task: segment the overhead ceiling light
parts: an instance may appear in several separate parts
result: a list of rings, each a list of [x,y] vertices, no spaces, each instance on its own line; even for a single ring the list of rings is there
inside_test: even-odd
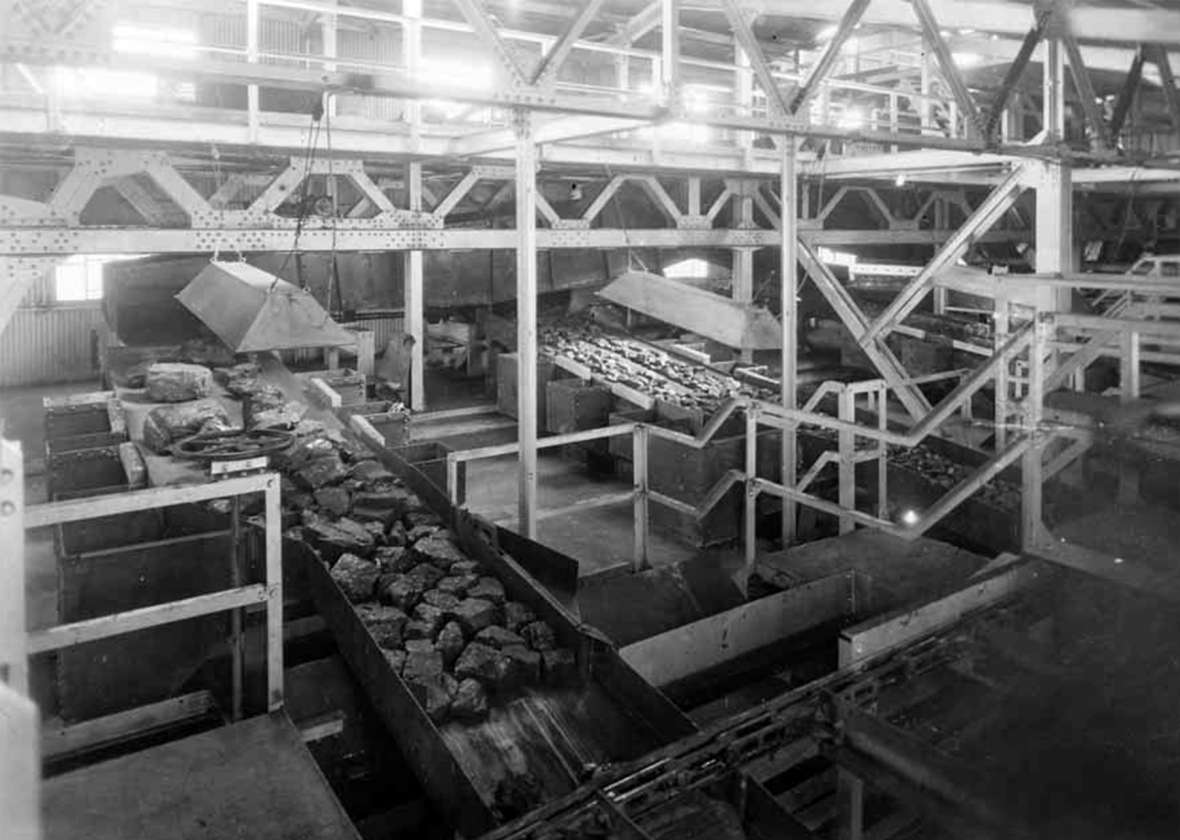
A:
[[[841,116],[838,123],[839,128],[850,130],[856,130],[864,127],[865,121],[864,113],[860,109],[854,108],[848,108]]]
[[[817,33],[815,37],[817,42],[822,43],[828,42],[834,37],[838,30],[837,25],[831,25],[824,28]]]
[[[898,187],[904,187],[907,182],[907,178],[905,174],[897,174],[895,181],[895,185]]]
[[[115,52],[129,54],[164,56],[174,59],[193,60],[197,57],[197,34],[193,31],[174,27],[128,23],[118,23],[112,29],[112,47]]]

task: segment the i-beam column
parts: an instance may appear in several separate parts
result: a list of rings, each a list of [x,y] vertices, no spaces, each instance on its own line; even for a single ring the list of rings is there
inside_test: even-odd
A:
[[[797,211],[798,203],[797,160],[797,143],[793,137],[784,138],[780,190],[782,200],[780,232],[782,236],[780,253],[782,350],[781,355],[781,404],[788,411],[797,408],[797,355],[798,333],[797,272],[798,259],[797,244]],[[783,426],[781,445],[781,483],[787,487],[794,487],[797,481],[796,428],[794,424],[788,423]],[[797,504],[784,496],[782,500],[782,545],[784,550],[796,540]]]
[[[526,112],[519,111],[516,116],[516,228],[518,237],[516,266],[517,276],[518,434],[519,450],[518,533],[531,539],[536,538],[537,484],[537,425],[538,415],[536,298],[537,294],[536,169],[537,156],[530,118]]]
[[[422,411],[426,408],[424,373],[424,359],[425,339],[423,322],[424,316],[424,275],[423,250],[411,250],[404,254],[405,278],[404,310],[405,314],[405,331],[415,339],[411,350],[410,387],[409,406],[414,411]],[[422,211],[422,170],[420,162],[412,162],[407,165],[407,188],[410,211]]]

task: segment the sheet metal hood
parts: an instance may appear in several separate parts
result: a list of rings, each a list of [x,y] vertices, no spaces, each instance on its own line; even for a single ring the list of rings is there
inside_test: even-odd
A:
[[[782,335],[778,319],[766,309],[752,304],[742,304],[731,299],[665,276],[644,272],[627,272],[618,277],[598,293],[604,299],[716,341],[733,349],[766,350],[782,348]]]
[[[287,282],[242,261],[228,262],[212,261],[175,298],[199,319],[235,353],[349,345],[356,343],[355,335],[339,326],[310,294]]]

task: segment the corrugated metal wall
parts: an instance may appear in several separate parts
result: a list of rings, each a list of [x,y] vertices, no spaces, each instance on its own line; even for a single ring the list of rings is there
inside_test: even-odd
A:
[[[94,355],[96,332],[101,337],[105,324],[100,303],[91,305],[41,306],[17,309],[10,322],[0,335],[0,387],[80,381],[97,377],[97,367]]]

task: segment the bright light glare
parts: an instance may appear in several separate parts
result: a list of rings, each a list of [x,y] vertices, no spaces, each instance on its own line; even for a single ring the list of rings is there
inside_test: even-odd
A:
[[[830,25],[819,31],[816,36],[816,41],[822,43],[830,41],[834,37],[838,30],[837,25]]]
[[[712,139],[712,131],[710,126],[684,122],[670,122],[662,125],[658,128],[659,134],[662,139],[695,144],[706,144]]]
[[[912,509],[908,509],[902,514],[901,519],[902,523],[908,526],[913,526],[917,524],[919,520],[919,516],[917,512]]]
[[[693,86],[685,86],[683,93],[683,100],[686,111],[690,114],[700,114],[707,113],[711,107],[707,93],[703,89]]]
[[[195,32],[178,28],[124,23],[118,23],[113,28],[113,50],[118,53],[159,56],[183,60],[194,60],[197,55],[197,37]]]
[[[960,67],[965,68],[977,66],[983,62],[983,56],[976,53],[962,52],[954,52],[952,56],[954,63]]]
[[[863,128],[865,123],[865,117],[862,111],[856,108],[848,108],[841,116],[838,123],[839,128],[850,130],[855,130]]]
[[[490,68],[483,65],[441,60],[424,60],[418,72],[418,78],[425,83],[451,87],[470,92],[487,92],[493,89],[493,80]],[[456,119],[471,106],[456,101],[440,100],[426,100],[422,103],[426,108],[440,112],[444,119]]]
[[[706,260],[698,258],[687,258],[664,268],[664,277],[682,279],[701,279],[709,277],[710,272],[710,264]]]
[[[123,71],[92,68],[59,67],[54,70],[62,95],[67,98],[121,98],[152,99],[159,94],[159,79],[153,74],[135,71]]]
[[[818,254],[820,261],[826,264],[831,265],[843,266],[847,267],[856,265],[858,258],[856,254],[847,252],[835,251],[824,246],[820,246],[818,250]]]
[[[905,174],[898,174],[895,179],[895,185],[898,187],[902,187],[906,185],[907,179]]]

